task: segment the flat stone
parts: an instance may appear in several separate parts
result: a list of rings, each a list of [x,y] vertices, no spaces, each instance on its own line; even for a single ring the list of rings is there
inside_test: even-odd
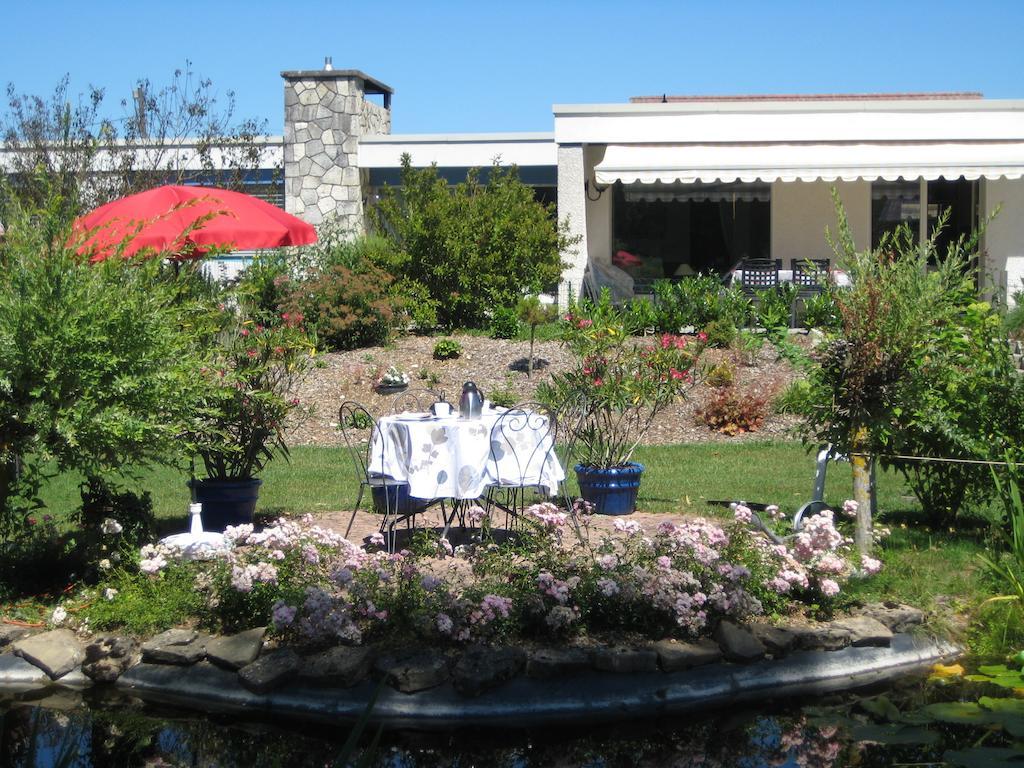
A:
[[[212,638],[206,645],[206,654],[208,659],[218,665],[233,670],[237,670],[253,662],[259,656],[267,629],[266,627],[259,627],[231,635]]]
[[[14,625],[0,624],[0,648],[3,648],[11,644],[32,634],[32,631],[28,628]]]
[[[671,639],[666,639],[654,643],[651,647],[657,654],[659,666],[665,672],[674,672],[716,662],[722,658],[722,652],[717,643],[709,639],[704,639],[693,642],[682,642]]]
[[[513,647],[501,647],[495,648],[477,647],[468,649],[463,653],[454,666],[452,673],[454,689],[467,696],[476,696],[495,687],[519,674],[525,663],[526,655],[522,649]]]
[[[112,683],[127,669],[137,663],[140,657],[138,644],[131,638],[112,635],[96,637],[85,646],[85,658],[82,667],[83,674],[95,682]]]
[[[852,636],[848,630],[828,623],[819,623],[807,625],[789,625],[785,628],[796,636],[795,648],[806,650],[826,650],[830,651],[839,650],[850,645]]]
[[[833,627],[837,627],[850,633],[851,643],[854,647],[889,647],[892,641],[893,633],[888,627],[873,617],[862,615],[839,619],[831,622]]]
[[[16,656],[12,653],[0,654],[0,685],[20,687],[39,687],[51,685],[49,676],[37,667],[20,657]]]
[[[759,622],[748,624],[748,628],[756,639],[764,645],[767,651],[775,658],[779,658],[790,652],[796,644],[797,639],[793,632],[787,629]]]
[[[607,646],[595,650],[592,654],[592,664],[599,670],[620,673],[631,673],[654,672],[658,671],[658,655],[656,651],[650,648],[638,648],[619,646]]]
[[[238,680],[246,689],[254,693],[265,693],[280,687],[296,676],[301,663],[300,657],[290,648],[283,648],[266,654],[238,671]]]
[[[411,693],[432,688],[442,684],[450,677],[447,658],[438,651],[430,649],[408,649],[387,654],[378,658],[374,667],[384,675],[389,684],[401,692]]]
[[[924,620],[924,612],[918,608],[893,602],[867,604],[857,612],[861,615],[868,616],[882,623],[894,633],[900,633],[908,631],[912,627],[922,624]]]
[[[744,663],[754,662],[764,657],[766,653],[766,647],[750,631],[727,620],[722,620],[716,628],[713,635],[722,651],[724,658],[729,661]]]
[[[80,642],[70,629],[58,629],[23,638],[12,645],[12,651],[43,671],[52,679],[58,679],[77,667],[84,658],[84,651]]]
[[[367,647],[353,647],[339,646],[304,658],[299,669],[299,675],[306,681],[319,685],[347,688],[357,684],[366,678],[373,666],[375,655],[374,649]]]
[[[193,664],[203,659],[206,654],[206,645],[208,638],[193,630],[172,629],[158,635],[142,645],[142,659],[147,662],[183,665]]]
[[[590,667],[590,655],[584,648],[568,648],[547,648],[531,650],[527,656],[525,671],[528,677],[539,679],[551,678],[582,671]]]

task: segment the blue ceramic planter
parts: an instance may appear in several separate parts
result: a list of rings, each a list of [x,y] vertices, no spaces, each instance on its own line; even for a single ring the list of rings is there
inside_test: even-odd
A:
[[[192,490],[195,500],[202,504],[202,518],[204,530],[212,532],[221,532],[229,525],[251,524],[254,520],[254,513],[262,480],[255,478],[244,480],[191,480],[188,484]]]
[[[596,514],[617,515],[627,515],[634,512],[644,465],[632,461],[625,466],[607,469],[593,468],[580,465],[575,466],[581,497],[586,501],[594,505]]]

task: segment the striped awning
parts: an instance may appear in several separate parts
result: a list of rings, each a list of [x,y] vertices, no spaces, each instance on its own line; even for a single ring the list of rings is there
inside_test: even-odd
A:
[[[596,181],[601,184],[624,183],[653,183],[813,181],[833,181],[918,179],[999,178],[1020,179],[1024,174],[1024,142],[975,142],[945,143],[914,142],[872,143],[608,145],[603,160],[595,166]]]

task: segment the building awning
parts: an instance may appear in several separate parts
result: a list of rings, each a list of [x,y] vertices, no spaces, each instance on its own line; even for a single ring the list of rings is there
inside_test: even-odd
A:
[[[1018,179],[1024,176],[1024,142],[1002,142],[985,141],[953,143],[912,142],[887,143],[622,145],[608,145],[603,160],[595,166],[596,181],[601,184],[634,183],[793,181],[832,181],[917,179],[1000,178]]]

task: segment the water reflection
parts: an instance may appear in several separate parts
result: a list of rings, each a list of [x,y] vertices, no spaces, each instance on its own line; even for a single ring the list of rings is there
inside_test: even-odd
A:
[[[144,707],[139,702],[94,698],[85,701],[77,694],[64,693],[36,701],[0,699],[0,768],[90,768],[94,766],[233,766],[243,767],[364,765],[397,768],[467,768],[475,766],[518,768],[584,766],[588,768],[694,768],[785,766],[815,768],[888,766],[897,763],[940,763],[945,750],[971,743],[971,734],[948,729],[942,733],[942,747],[935,738],[921,738],[922,743],[882,744],[858,731],[866,720],[854,718],[851,704],[827,710],[792,707],[770,715],[755,712],[718,714],[701,720],[688,715],[654,723],[535,733],[509,731],[491,734],[455,733],[442,736],[405,733],[383,733],[374,749],[367,746],[374,734],[367,734],[355,750],[345,748],[350,729],[284,730],[274,723],[240,722],[235,717],[198,717]]]

